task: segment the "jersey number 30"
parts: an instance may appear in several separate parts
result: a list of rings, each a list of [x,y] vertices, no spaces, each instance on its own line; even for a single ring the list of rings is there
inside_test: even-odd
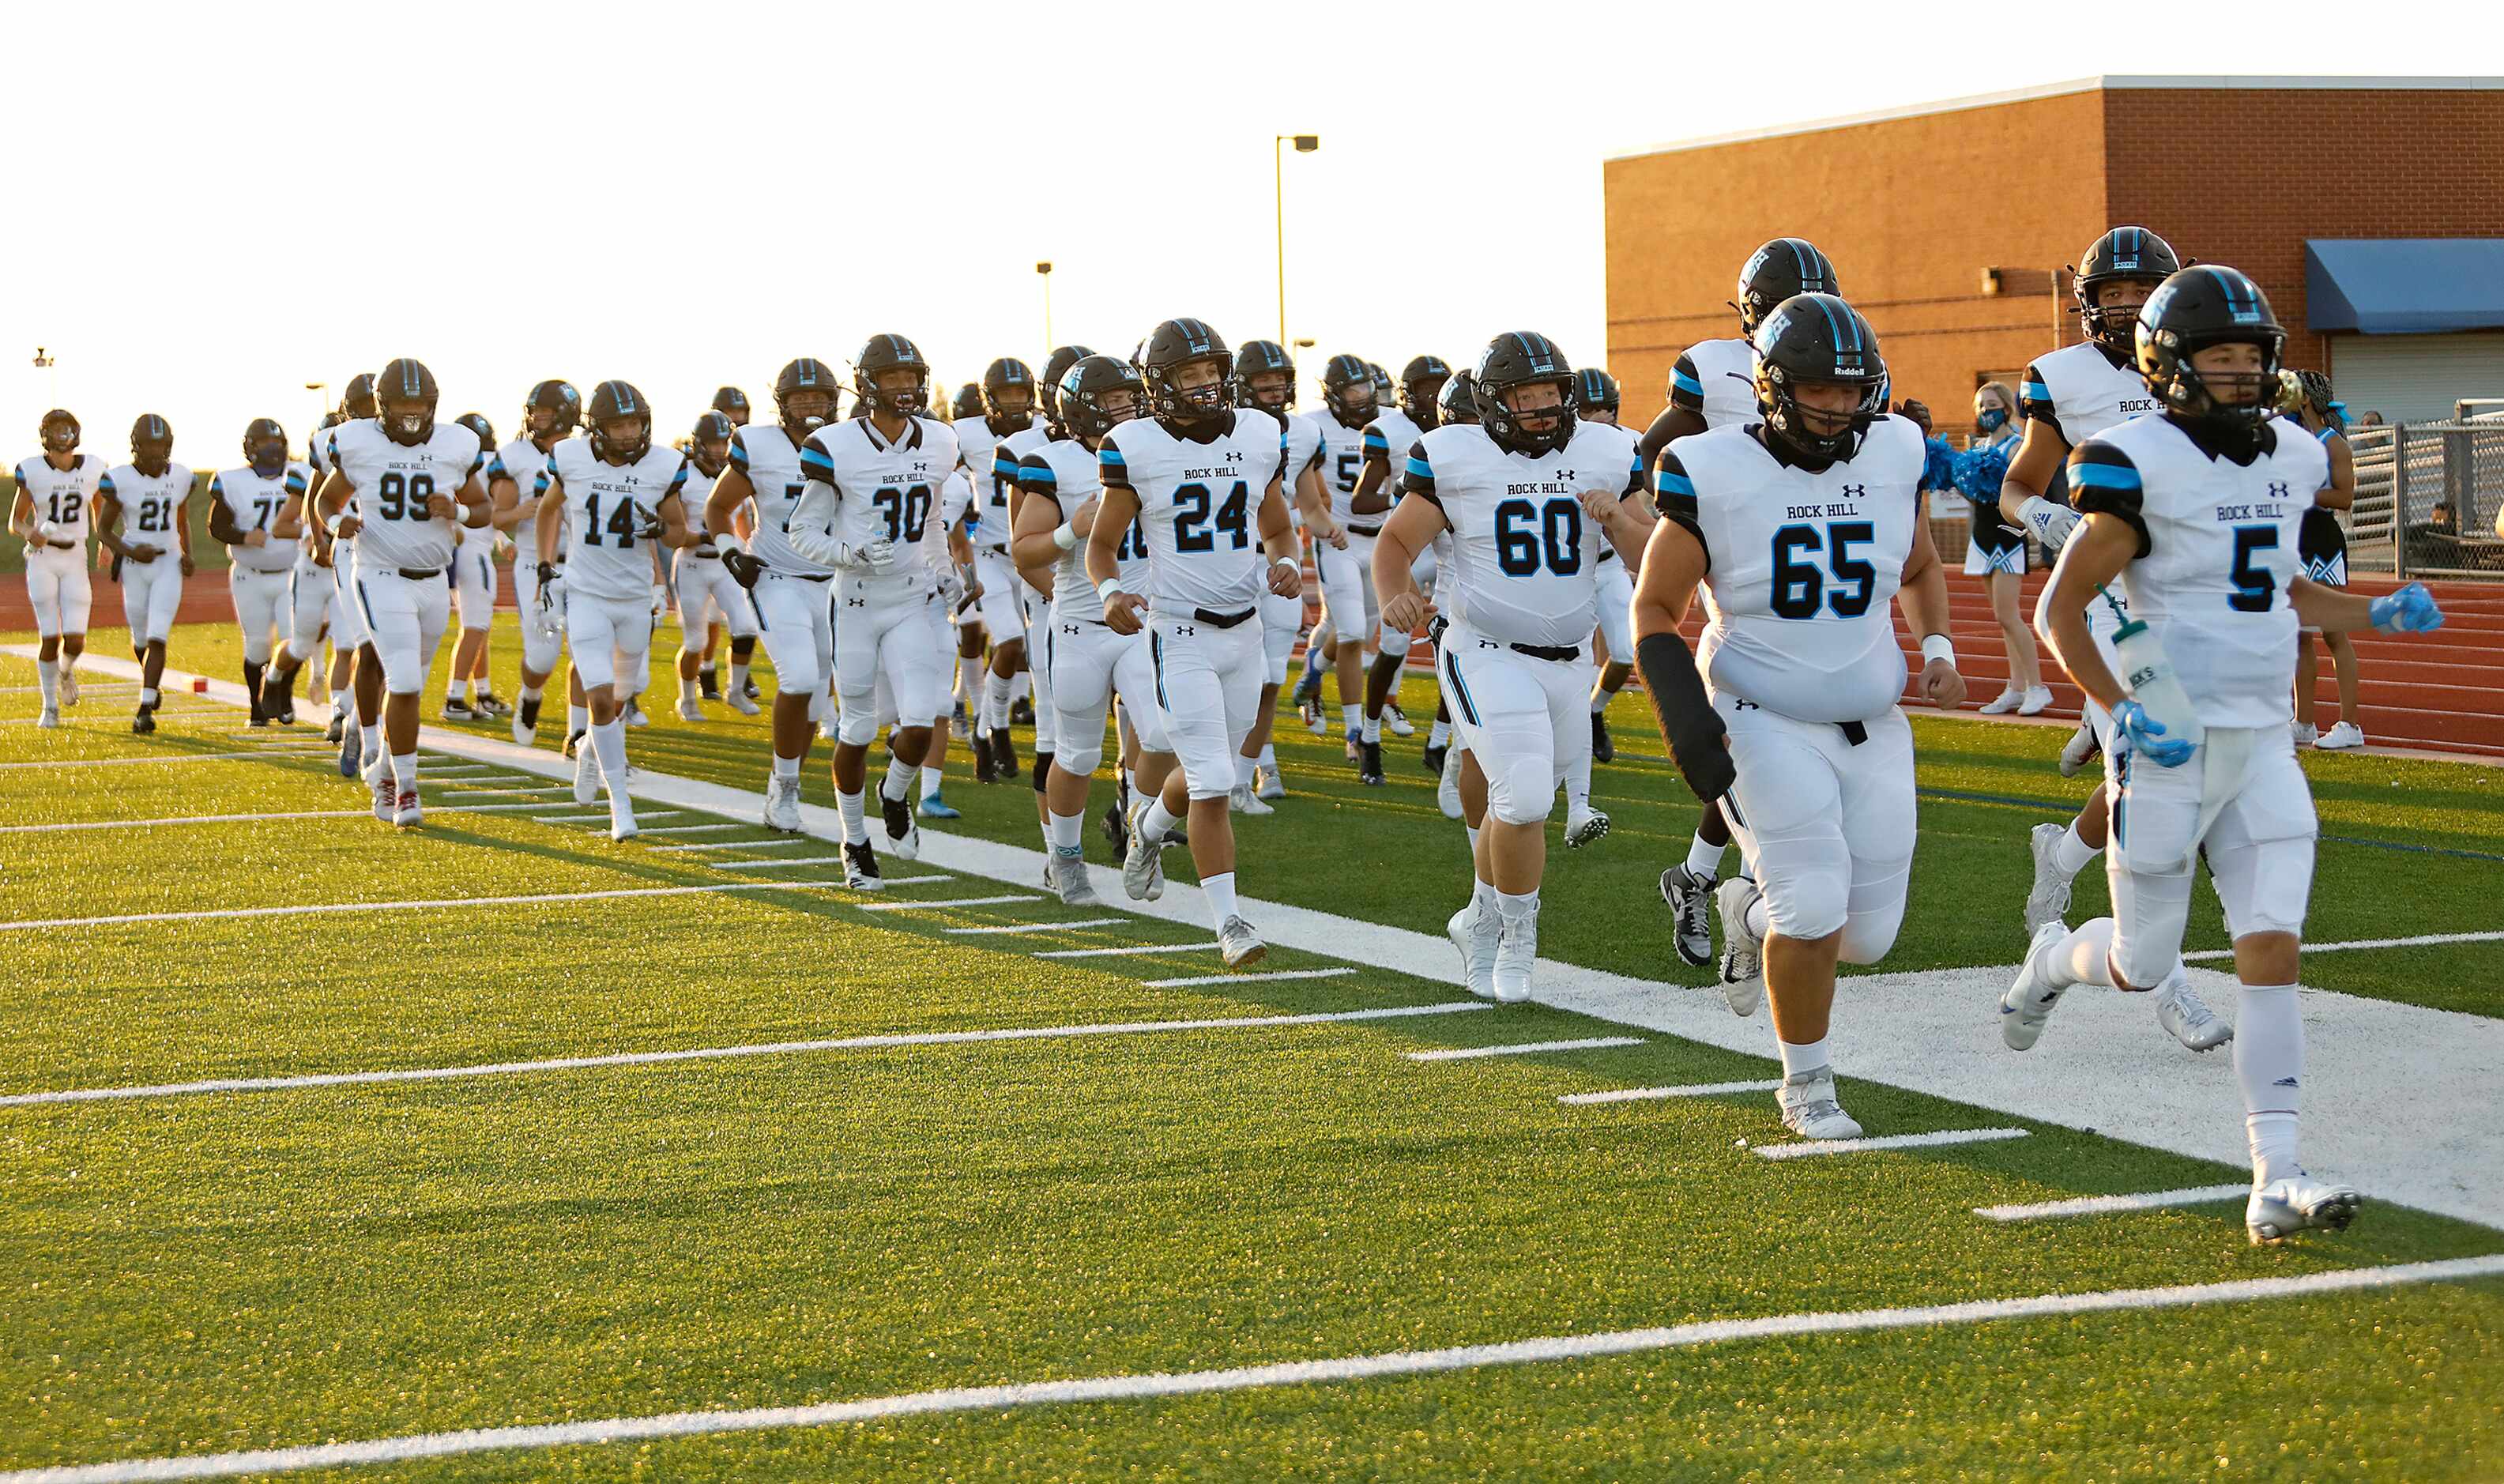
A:
[[[1784,525],[1773,534],[1770,607],[1783,619],[1810,619],[1826,607],[1838,617],[1851,618],[1865,615],[1871,604],[1877,573],[1870,561],[1852,555],[1852,547],[1870,545],[1875,538],[1872,522],[1840,522],[1826,528],[1803,524]],[[1812,559],[1823,550],[1827,560],[1824,569]]]
[[[927,517],[932,503],[932,491],[928,485],[916,485],[906,489],[884,487],[873,492],[871,501],[874,508],[885,516],[889,541],[911,544],[922,542],[925,534]]]

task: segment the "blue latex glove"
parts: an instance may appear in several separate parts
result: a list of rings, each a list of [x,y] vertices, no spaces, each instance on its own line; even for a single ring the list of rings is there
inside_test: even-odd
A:
[[[2370,621],[2378,631],[2388,633],[2421,633],[2441,628],[2444,615],[2422,583],[2410,583],[2393,593],[2372,600],[2369,609]]]
[[[2113,724],[2125,739],[2130,750],[2167,768],[2179,767],[2191,758],[2196,746],[2188,740],[2168,737],[2166,728],[2147,714],[2139,702],[2126,699],[2113,712]]]

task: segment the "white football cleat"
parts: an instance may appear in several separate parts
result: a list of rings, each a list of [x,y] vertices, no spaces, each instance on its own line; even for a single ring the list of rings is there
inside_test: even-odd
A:
[[[1063,849],[1056,848],[1051,864],[1052,883],[1062,905],[1071,907],[1095,905],[1099,899],[1092,883],[1082,848]]]
[[[525,724],[517,710],[510,724],[510,734],[515,743],[525,747],[532,746],[535,742],[537,729],[535,725]]]
[[[2313,746],[2318,739],[2318,729],[2313,724],[2300,722],[2292,724],[2292,740],[2294,747],[2301,749]]]
[[[641,832],[634,813],[630,798],[624,794],[612,793],[609,800],[611,818],[609,837],[614,843],[635,839]]]
[[[1274,809],[1258,797],[1250,786],[1238,784],[1230,792],[1230,809],[1233,812],[1250,815],[1269,815],[1275,812]]]
[[[1164,884],[1161,856],[1162,845],[1148,843],[1138,825],[1145,804],[1134,804],[1130,820],[1130,842],[1124,864],[1124,882],[1126,891],[1132,900],[1158,900],[1162,895]]]
[[[2362,1194],[2346,1183],[2317,1179],[2307,1174],[2255,1187],[2246,1202],[2246,1236],[2253,1246],[2278,1241],[2302,1229],[2344,1230],[2361,1210]]]
[[[1609,833],[1611,826],[1610,817],[1604,812],[1585,809],[1578,817],[1570,819],[1565,836],[1565,845],[1570,848],[1578,848],[1595,842]]]
[[[1748,911],[1761,895],[1756,882],[1742,875],[1721,882],[1714,895],[1722,921],[1724,946],[1720,964],[1720,975],[1730,1009],[1739,1017],[1751,1017],[1762,1005],[1765,992],[1761,970],[1762,941],[1747,927]]]
[[[395,826],[404,828],[416,826],[422,823],[422,809],[418,792],[415,787],[405,789],[396,789],[396,805],[392,819]]]
[[[1994,699],[1978,707],[1978,714],[1991,715],[2004,714],[2016,711],[2025,699],[2025,693],[2012,684],[2007,686]]]
[[[1446,749],[1438,789],[1438,805],[1446,818],[1460,820],[1464,813],[1460,785],[1465,749],[1454,744]]]
[[[1254,796],[1261,801],[1272,801],[1284,798],[1287,794],[1279,771],[1273,767],[1256,768],[1255,777]]]
[[[590,805],[598,797],[600,785],[595,749],[587,738],[576,750],[573,782],[573,799],[578,805]]]
[[[2103,750],[2090,722],[2082,718],[2061,751],[2058,769],[2064,777],[2074,777]]]
[[[847,887],[855,890],[882,890],[884,883],[873,848],[867,841],[848,843],[842,846]]]
[[[1476,928],[1478,916],[1476,902],[1463,906],[1447,919],[1446,934],[1460,955],[1464,969],[1464,985],[1472,994],[1484,999],[1493,999],[1493,955],[1495,941],[1491,935],[1485,944],[1479,944]]]
[[[801,789],[798,779],[769,776],[762,817],[763,827],[780,832],[795,834],[802,832],[803,824],[800,811]]]
[[[76,706],[80,698],[80,689],[76,670],[69,664],[63,663],[58,673],[58,692],[60,705]]]
[[[398,792],[394,777],[387,766],[378,779],[370,777],[367,780],[372,793],[375,818],[384,822],[394,822],[397,813]]]
[[[1218,940],[1224,964],[1228,968],[1239,967],[1259,961],[1266,953],[1266,947],[1250,923],[1239,915],[1229,916],[1219,931]]]
[[[1383,727],[1393,735],[1404,739],[1413,736],[1415,729],[1397,703],[1386,703],[1383,715]]]
[[[2034,826],[2029,836],[2033,864],[2033,883],[2025,905],[2024,923],[2030,938],[2047,923],[2063,922],[2071,900],[2072,880],[2057,867],[2058,846],[2068,834],[2068,825],[2047,822]]]
[[[724,693],[723,700],[738,714],[752,716],[760,713],[761,707],[739,687],[732,687]]]
[[[1538,944],[1538,906],[1534,903],[1527,913],[1507,919],[1500,912],[1486,915],[1497,917],[1498,937],[1492,967],[1492,990],[1495,1001],[1508,1004],[1526,1002],[1533,996],[1531,984]]]
[[[57,706],[46,706],[42,710],[37,722],[38,729],[57,729],[62,725]]]
[[[641,729],[650,726],[650,718],[642,708],[637,698],[629,697],[623,707],[623,713],[620,718],[624,726],[630,729]]]
[[[2053,699],[2049,686],[2038,684],[2026,691],[2018,708],[2018,714],[2028,716],[2037,715],[2049,707]]]
[[[1710,913],[1718,878],[1712,875],[1695,875],[1683,863],[1664,870],[1659,879],[1659,892],[1674,914],[1673,943],[1681,962],[1695,968],[1713,963]]]
[[[2016,980],[2000,999],[1999,1017],[2004,1044],[2015,1051],[2028,1051],[2036,1043],[2050,1014],[2065,988],[2050,985],[2045,976],[2047,954],[2069,935],[2066,926],[2056,920],[2035,930]]]
[[[1863,1137],[1863,1128],[1839,1107],[1831,1066],[1825,1066],[1787,1076],[1777,1093],[1783,1124],[1807,1140],[1848,1140]]]
[[[2196,1053],[2204,1053],[2231,1040],[2235,1032],[2231,1023],[2216,1016],[2193,990],[2177,970],[2167,985],[2160,985],[2156,1010],[2159,1024],[2182,1046]]]
[[[705,719],[700,704],[695,698],[683,698],[678,703],[677,713],[680,719],[690,722],[700,722]]]
[[[920,859],[921,846],[919,828],[910,798],[900,801],[889,798],[885,792],[885,783],[883,779],[875,785],[874,796],[880,809],[888,850],[900,860],[913,861]]]
[[[2363,746],[2367,739],[2358,726],[2343,720],[2332,727],[2328,732],[2320,734],[2313,745],[2318,750],[2344,750]]]

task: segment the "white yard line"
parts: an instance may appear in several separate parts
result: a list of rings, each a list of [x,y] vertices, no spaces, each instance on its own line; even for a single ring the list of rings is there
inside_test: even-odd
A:
[[[172,753],[160,756],[136,756],[43,761],[0,763],[0,769],[44,769],[54,770],[88,767],[183,764],[244,759],[308,761],[330,754],[328,747],[319,752],[289,753],[267,748],[248,750],[199,753]]]
[[[758,870],[786,869],[817,865],[841,864],[844,858],[838,854],[748,862],[736,861],[713,861],[703,863],[717,869],[728,870]],[[802,842],[812,844],[817,842]]]
[[[1610,1036],[1487,1047],[1436,1050],[1404,1053],[1407,1059],[1419,1062],[1440,1062],[1500,1056],[1617,1048],[1647,1044],[1645,1038]]]
[[[859,910],[875,912],[922,911],[1031,902],[1041,900],[1036,894],[1002,894],[988,896],[941,899],[928,901],[906,901],[859,904]],[[908,880],[945,880],[943,878],[915,878]],[[887,884],[905,884],[903,880]]]
[[[847,1401],[635,1416],[416,1434],[234,1452],[134,1459],[0,1474],[0,1484],[125,1484],[129,1481],[217,1477],[405,1462],[510,1450],[642,1442],[657,1439],[848,1426],[887,1419],[1239,1392],[1473,1370],[1493,1366],[1590,1360],[1790,1336],[1844,1334],[2310,1297],[2504,1275],[2504,1254],[2191,1285],[1982,1299],[1948,1304],[1724,1318],[1637,1329],[1546,1336],[1496,1343],[1302,1360],[1209,1370],[1120,1375],[945,1389]]]
[[[444,797],[455,799],[534,796],[559,792],[558,786],[553,784],[529,787],[498,788],[467,788],[456,783],[454,790],[445,793]],[[428,781],[421,769],[420,782]]]
[[[161,1085],[60,1090],[0,1095],[0,1107],[139,1099],[225,1092],[264,1091],[341,1086],[454,1080],[610,1067],[864,1050],[1196,1031],[1256,1029],[1470,1013],[1490,1008],[1485,1002],[1467,1001],[1329,1013],[1158,1021],[1141,1021],[880,1035],[454,1066],[261,1078],[219,1079]]]
[[[370,807],[349,810],[283,811],[64,822],[41,824],[0,825],[0,834],[146,828],[173,826],[333,818],[372,818]],[[430,802],[426,809],[438,812],[511,812],[545,808],[543,803],[463,804]],[[588,818],[592,815],[527,816],[536,821],[550,819]],[[605,811],[597,816],[606,821]]]
[[[1755,1146],[1752,1152],[1763,1158],[1777,1160],[2011,1140],[2028,1136],[2028,1130],[2013,1128],[1975,1128],[1923,1133]]]
[[[1213,942],[1168,945],[1142,945],[1035,951],[1031,956],[1047,959],[1062,959],[1106,956],[1153,955],[1172,952],[1216,950],[1221,945]]]
[[[1556,1101],[1571,1106],[1596,1105],[1634,1101],[1777,1091],[1783,1084],[1780,1079],[1756,1081],[1739,1081],[1710,1084],[1638,1087],[1562,1095]]]
[[[1104,926],[1130,920],[1125,918],[1103,917],[1052,922],[952,927],[942,928],[943,932],[954,935],[1029,935]]]
[[[756,826],[734,822],[718,822],[714,823],[669,826],[643,830],[645,835],[667,835],[704,833],[737,829],[750,829]],[[639,811],[639,820],[643,814]]]
[[[2302,952],[2306,954],[2469,943],[2504,941],[2504,931],[2482,931],[2478,932],[2422,935],[2410,937],[2320,943],[2307,942],[2302,945]],[[2231,959],[2234,950],[2230,949],[2184,952],[2181,956],[2188,961],[2207,961]]]
[[[817,887],[842,887],[843,881],[804,881],[733,882],[591,890],[573,892],[463,898],[286,905],[64,918],[0,921],[0,931],[258,917],[300,914],[330,914],[542,904],[591,900]]]
[[[2031,1204],[2011,1204],[1973,1208],[1976,1215],[2000,1223],[2123,1213],[2243,1199],[2249,1194],[2250,1185],[2238,1183],[2117,1195],[2082,1197]]]
[[[1231,984],[1304,980],[1345,976],[1358,972],[1352,967],[1327,968],[1198,976],[1142,982],[1146,987],[1180,987],[1220,984]]]
[[[738,849],[781,849],[816,844],[805,839],[787,838],[772,839],[659,845],[647,847],[656,851],[705,851]],[[735,825],[727,825],[722,828],[740,828]]]

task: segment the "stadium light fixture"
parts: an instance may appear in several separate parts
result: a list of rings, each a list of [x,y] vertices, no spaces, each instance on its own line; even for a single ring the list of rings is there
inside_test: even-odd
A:
[[[1278,338],[1282,344],[1287,339],[1285,307],[1284,303],[1285,268],[1283,219],[1283,146],[1291,141],[1297,153],[1312,153],[1318,149],[1318,136],[1310,134],[1273,136],[1273,181],[1275,193],[1278,288],[1277,297],[1278,317]]]

